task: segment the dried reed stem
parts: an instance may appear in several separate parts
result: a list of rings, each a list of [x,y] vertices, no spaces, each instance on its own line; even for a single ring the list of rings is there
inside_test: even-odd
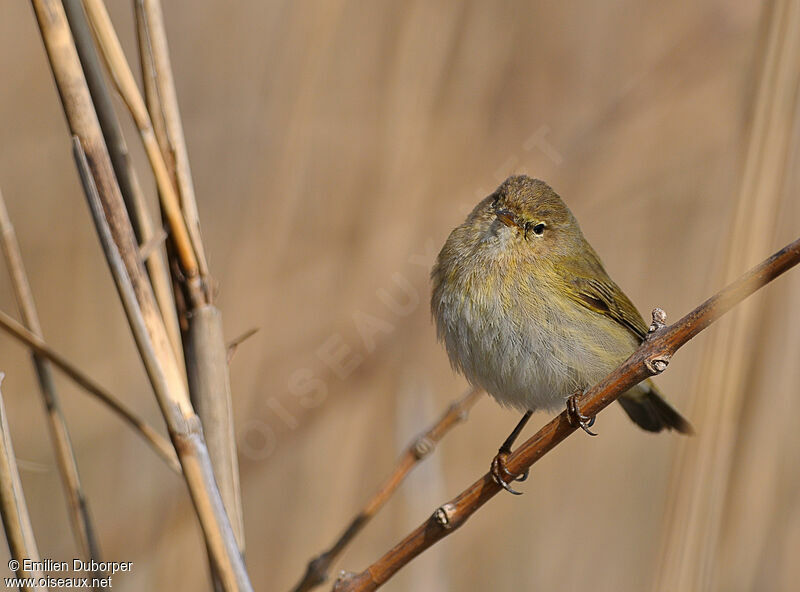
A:
[[[168,166],[172,178],[177,184],[177,180],[174,150],[171,149],[166,129],[166,124],[157,82],[157,75],[150,37],[149,25],[144,11],[143,0],[134,0],[134,9],[136,21],[137,40],[141,72],[146,104],[150,115],[156,137]]]
[[[720,541],[725,519],[726,505],[739,437],[741,412],[751,387],[750,353],[767,311],[763,302],[749,302],[735,311],[706,342],[700,357],[698,377],[691,391],[702,398],[695,401],[692,414],[704,426],[697,439],[683,444],[672,474],[658,568],[654,580],[654,590],[696,590],[720,587],[720,571],[729,572],[742,568],[763,544],[757,540],[740,546],[747,556],[729,564],[720,564]],[[726,258],[722,268],[721,282],[729,282],[773,245],[774,228],[777,220],[798,111],[796,102],[800,79],[800,2],[796,0],[777,0],[772,7],[766,37],[744,167],[733,221],[726,243]],[[734,575],[731,579],[748,589],[755,585],[754,581],[742,582]]]
[[[62,6],[57,0],[32,0],[47,53],[73,137],[73,151],[92,215],[134,337],[183,468],[183,472],[216,570],[225,590],[253,590],[216,485],[199,421],[193,409],[147,276],[144,270],[131,224],[126,212]]]
[[[579,408],[583,414],[593,417],[637,383],[664,370],[677,350],[738,303],[777,277],[800,261],[800,238],[767,259],[716,294],[671,326],[663,325],[664,312],[658,309],[654,310],[651,332],[639,348],[618,368],[579,398]],[[358,574],[348,573],[341,575],[333,588],[334,592],[363,592],[374,591],[387,581],[401,568],[429,547],[458,529],[475,512],[502,489],[488,473],[455,498],[438,508],[429,519],[368,568]],[[576,431],[565,410],[547,424],[508,457],[507,468],[514,475],[518,475]]]
[[[23,569],[25,560],[40,562],[39,554],[31,524],[22,488],[12,443],[2,395],[0,392],[0,511],[11,557],[17,562],[16,576],[20,578],[41,578],[44,574],[39,571],[27,571]],[[21,586],[20,590],[46,591],[48,587],[40,586]],[[5,375],[0,372],[0,386]],[[8,567],[13,567],[10,561]]]
[[[181,470],[174,448],[169,441],[143,420],[137,416],[112,394],[96,383],[77,367],[52,349],[38,336],[29,331],[23,326],[0,310],[0,329],[7,333],[24,344],[39,356],[46,359],[88,393],[96,397],[135,430],[168,465],[175,473],[180,474]]]
[[[157,235],[136,174],[132,166],[128,151],[95,48],[94,42],[81,0],[64,0],[64,6],[95,107],[118,182],[138,241],[143,248],[157,242],[157,248],[151,248],[141,255],[145,261],[157,300],[177,359],[183,358],[180,330],[173,297],[170,277],[161,245],[163,231],[159,226]]]
[[[188,319],[188,330],[186,336],[186,365],[192,401],[201,420],[208,445],[209,453],[225,507],[231,522],[240,550],[244,552],[244,527],[239,475],[233,419],[233,414],[226,347],[222,331],[222,319],[219,310],[211,304],[192,311]]]
[[[166,160],[172,164],[173,179],[180,192],[181,203],[200,267],[200,273],[207,300],[205,304],[190,296],[189,310],[186,311],[185,354],[191,399],[201,420],[209,448],[209,453],[225,507],[233,527],[240,550],[244,552],[244,535],[243,516],[232,408],[231,392],[221,314],[212,304],[212,292],[200,232],[196,202],[169,57],[161,7],[157,0],[136,1],[137,29],[143,75],[150,113],[161,150]]]
[[[480,389],[472,388],[458,400],[453,402],[439,420],[409,445],[398,461],[392,473],[363,509],[353,520],[330,548],[311,560],[301,581],[293,588],[291,592],[307,592],[327,581],[331,565],[336,559],[391,497],[410,471],[433,451],[438,443],[453,427],[466,420],[470,410],[482,393]]]
[[[53,444],[59,472],[65,492],[71,525],[76,542],[84,559],[93,559],[101,562],[99,545],[89,510],[89,505],[82,487],[74,451],[64,415],[61,410],[49,361],[35,352],[32,357],[39,381],[41,394]],[[42,330],[13,226],[9,217],[2,191],[0,191],[0,234],[2,238],[2,247],[7,263],[15,295],[24,323],[31,333],[41,338]]]
[[[98,42],[114,83],[128,108],[138,129],[157,184],[163,211],[171,232],[171,239],[179,259],[182,271],[191,285],[199,273],[196,250],[184,219],[178,194],[157,141],[149,114],[102,0],[84,0],[84,5],[97,37]]]
[[[117,238],[113,233],[120,216],[125,216],[120,200],[113,201],[110,215],[106,212],[93,178],[90,164],[78,135],[73,137],[73,148],[77,164],[101,242],[138,347],[182,465],[185,478],[203,530],[215,571],[226,591],[253,590],[217,487],[199,419],[192,409],[188,394],[175,369],[170,366],[175,364],[160,319],[155,312],[155,302],[145,283],[143,269],[129,264],[138,261],[130,227],[121,226],[130,235]]]
[[[145,44],[149,60],[141,62],[144,69],[149,69],[153,76],[145,75],[145,84],[149,80],[155,85],[151,92],[158,95],[159,114],[164,125],[162,151],[171,154],[175,169],[175,178],[181,199],[181,205],[198,259],[201,277],[206,279],[208,274],[206,259],[201,239],[199,217],[186,144],[183,130],[169,55],[166,32],[160,0],[135,0],[136,10],[143,17],[139,21],[146,38]],[[210,290],[207,294],[210,302],[212,294]],[[157,133],[160,141],[162,136]]]

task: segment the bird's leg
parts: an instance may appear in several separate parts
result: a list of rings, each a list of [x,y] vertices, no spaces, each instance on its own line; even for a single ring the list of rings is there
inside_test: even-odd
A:
[[[528,476],[529,472],[527,468],[522,474],[517,476],[512,473],[506,468],[505,463],[508,456],[511,452],[511,448],[532,415],[532,411],[528,410],[524,415],[511,433],[501,446],[491,465],[491,473],[494,480],[507,491],[515,495],[521,495],[522,492],[517,491],[510,487],[503,477],[506,476],[512,477],[511,481],[524,481]]]
[[[595,424],[595,417],[590,417],[581,413],[577,402],[577,398],[584,393],[581,390],[568,397],[566,401],[567,417],[570,425],[582,428],[588,435],[595,436],[598,434],[593,432],[589,429]]]

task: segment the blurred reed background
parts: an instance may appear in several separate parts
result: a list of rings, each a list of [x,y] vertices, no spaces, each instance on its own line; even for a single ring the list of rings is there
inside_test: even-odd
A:
[[[428,309],[430,264],[448,233],[475,203],[513,171],[544,178],[565,198],[612,275],[645,315],[659,305],[675,320],[746,268],[799,235],[798,1],[643,3],[627,0],[602,3],[476,2],[213,2],[174,0],[163,6],[208,255],[229,339],[255,326],[261,331],[240,347],[231,363],[249,568],[256,590],[290,590],[311,556],[328,546],[386,476],[405,445],[465,389],[435,339]],[[573,437],[535,466],[522,498],[500,495],[455,535],[414,561],[385,586],[386,591],[495,590],[791,590],[800,577],[800,476],[798,472],[800,391],[800,277],[795,270],[688,345],[658,382],[694,423],[699,437],[651,436],[636,429],[616,407],[598,418],[599,438]],[[25,1],[0,4],[0,71],[5,79],[0,109],[0,182],[20,241],[47,341],[152,423],[162,425],[98,244],[73,163],[67,130],[31,8]],[[115,577],[115,590],[208,589],[203,542],[185,487],[120,421],[59,376],[59,387],[105,558],[134,562],[133,574]],[[485,470],[518,416],[484,399],[409,479],[336,565],[359,571]],[[28,352],[0,336],[3,394],[41,556],[61,560],[76,556]],[[130,2],[107,2],[130,60],[136,54]],[[118,102],[134,161],[145,171],[145,158],[122,105]],[[13,293],[1,265],[0,308],[16,313]]]

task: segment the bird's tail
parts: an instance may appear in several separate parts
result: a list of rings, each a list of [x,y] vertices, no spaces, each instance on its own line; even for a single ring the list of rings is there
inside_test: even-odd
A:
[[[647,380],[621,396],[618,400],[629,417],[642,429],[653,432],[659,432],[665,429],[673,429],[681,433],[690,435],[694,433],[694,429],[689,422],[676,411],[663,397],[651,381]]]

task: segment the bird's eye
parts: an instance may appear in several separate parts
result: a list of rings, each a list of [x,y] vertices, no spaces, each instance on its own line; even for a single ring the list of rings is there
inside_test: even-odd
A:
[[[532,231],[535,235],[540,236],[543,234],[545,227],[545,223],[538,223],[532,227]]]

